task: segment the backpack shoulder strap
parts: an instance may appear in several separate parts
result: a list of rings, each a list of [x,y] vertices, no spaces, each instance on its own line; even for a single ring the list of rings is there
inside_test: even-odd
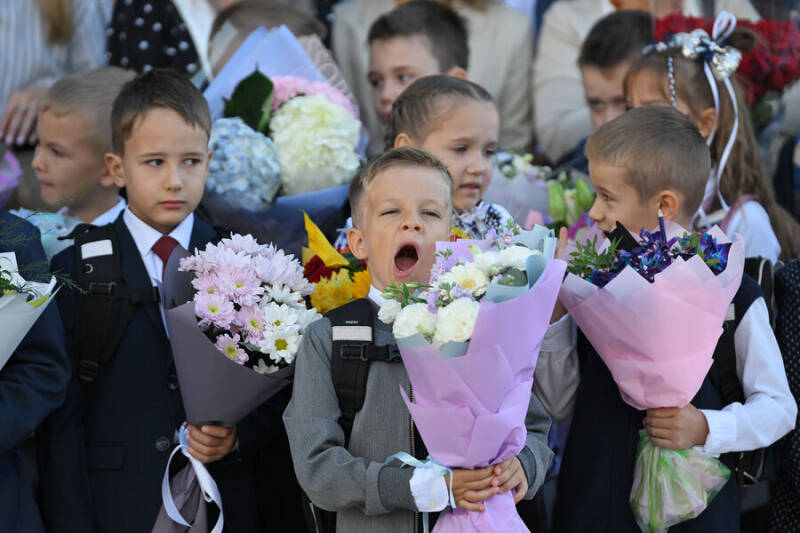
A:
[[[723,406],[736,402],[744,402],[745,398],[741,383],[736,372],[735,332],[744,315],[752,303],[761,296],[760,288],[756,282],[748,276],[744,274],[741,285],[729,307],[725,322],[723,324],[723,330],[713,356],[713,363],[709,373],[709,379],[720,395]]]
[[[332,382],[336,391],[341,413],[339,423],[345,434],[345,445],[349,444],[350,435],[356,413],[361,410],[365,398],[368,373],[371,361],[400,361],[400,355],[395,345],[375,346],[373,336],[373,323],[375,314],[371,303],[366,299],[358,299],[332,311],[327,314],[332,326],[332,342],[331,365]]]
[[[97,378],[100,363],[110,363],[137,305],[156,303],[160,300],[154,287],[135,288],[122,284],[121,265],[117,237],[112,225],[97,227],[85,224],[77,227],[68,237],[74,239],[76,260],[76,281],[80,289],[77,295],[77,307],[74,346],[78,361],[78,375],[84,383],[91,383]]]

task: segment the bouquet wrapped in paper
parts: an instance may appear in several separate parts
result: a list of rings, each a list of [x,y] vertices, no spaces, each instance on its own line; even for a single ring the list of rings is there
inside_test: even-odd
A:
[[[55,295],[56,278],[52,277],[48,283],[26,281],[20,273],[15,252],[0,253],[0,321],[2,325],[0,336],[0,371],[5,365],[31,328]]]
[[[431,283],[418,292],[419,286],[389,287],[379,317],[386,322],[393,321],[393,331],[414,391],[413,402],[401,391],[433,462],[448,468],[482,468],[517,456],[525,445],[527,434],[525,423],[539,350],[551,316],[566,266],[563,261],[553,259],[556,241],[551,230],[541,227],[527,233],[515,227],[492,240],[439,243]],[[528,531],[516,511],[513,493],[497,494],[485,502],[485,512],[471,512],[458,508],[439,517],[434,532],[519,532]]]
[[[677,225],[669,223],[653,234],[643,230],[638,241],[620,226],[599,248],[596,240],[578,247],[570,262],[569,272],[561,289],[560,299],[608,368],[625,402],[639,410],[686,406],[698,392],[713,362],[713,355],[729,305],[740,285],[744,262],[742,238],[733,243],[716,227],[706,233],[687,233]],[[645,532],[662,532],[672,525],[699,516],[729,478],[729,470],[717,460],[695,449],[676,451],[656,448],[643,432],[636,459],[631,505],[636,521]]]
[[[314,288],[303,276],[301,265],[295,258],[270,245],[262,245],[250,236],[233,235],[216,245],[212,244],[190,256],[178,246],[166,265],[162,296],[168,330],[187,420],[198,426],[205,424],[231,426],[288,384],[293,372],[293,362],[307,325],[321,317],[315,310],[307,310],[303,300]],[[188,455],[184,429],[181,433],[181,443],[172,454],[180,450],[191,460],[188,469],[195,471],[178,476],[184,486],[170,488],[168,464],[162,486],[164,508],[154,531],[170,531],[171,523],[162,514],[179,524],[188,525],[175,504],[173,494],[189,494],[186,484],[198,483],[207,501],[215,501],[221,510],[221,500],[216,485],[202,463]],[[213,532],[222,531],[223,515],[221,511]]]
[[[574,170],[558,172],[547,166],[538,166],[533,164],[533,158],[530,154],[520,155],[501,151],[496,157],[495,173],[484,196],[486,202],[499,204],[506,208],[518,224],[529,229],[537,224],[546,225],[554,229],[567,226],[569,239],[575,239],[578,231],[591,225],[587,214],[594,200],[593,191],[580,172]]]

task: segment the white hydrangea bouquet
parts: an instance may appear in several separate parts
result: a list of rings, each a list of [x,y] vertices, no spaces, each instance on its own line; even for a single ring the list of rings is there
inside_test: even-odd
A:
[[[270,138],[280,166],[281,195],[297,195],[348,183],[359,169],[362,161],[357,153],[361,124],[347,98],[337,89],[326,84],[289,76],[267,77],[257,70],[238,84],[225,106],[224,117],[238,117],[254,132]],[[274,162],[274,154],[270,150],[270,163]]]
[[[413,403],[401,392],[431,456],[430,467],[465,468],[474,469],[496,464],[519,454],[526,443],[527,431],[525,425],[538,353],[549,323],[567,264],[554,258],[556,240],[552,230],[539,226],[524,232],[512,223],[502,233],[483,241],[462,240],[451,243],[437,243],[437,258],[429,284],[413,284],[387,287],[379,314],[380,320],[393,324],[393,331],[414,391]],[[516,511],[513,494],[497,494],[485,502],[486,511],[478,513],[458,508],[439,517],[434,531],[528,532]]]

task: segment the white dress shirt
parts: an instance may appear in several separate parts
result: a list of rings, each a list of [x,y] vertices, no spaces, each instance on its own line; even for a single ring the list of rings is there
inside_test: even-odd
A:
[[[164,235],[133,214],[130,209],[126,208],[123,214],[123,220],[135,243],[154,288],[159,283],[163,282],[162,276],[163,262],[152,249],[156,242]],[[173,238],[185,249],[189,249],[194,219],[193,213],[191,213],[167,235]]]
[[[120,197],[118,202],[114,206],[91,221],[91,224],[95,226],[103,226],[114,222],[122,211],[127,207],[127,203],[124,198]]]
[[[736,356],[736,371],[743,388],[745,403],[736,402],[726,406],[721,410],[701,410],[707,420],[709,432],[703,451],[713,455],[757,449],[771,445],[795,427],[797,406],[790,390],[780,350],[770,325],[767,308],[763,298],[758,298],[747,310],[734,334],[734,341]]]

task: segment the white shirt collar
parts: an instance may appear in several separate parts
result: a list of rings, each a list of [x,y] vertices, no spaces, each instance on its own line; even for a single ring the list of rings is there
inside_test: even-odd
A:
[[[140,254],[143,258],[152,252],[153,245],[164,235],[140,219],[127,207],[123,214],[123,219],[135,243]],[[188,250],[192,233],[194,217],[192,212],[168,235],[178,241],[181,246]]]
[[[127,206],[126,200],[124,198],[120,197],[118,202],[114,206],[91,221],[91,224],[95,226],[103,226],[114,222],[119,215]]]
[[[372,285],[370,285],[369,293],[368,294],[368,298],[374,302],[378,307],[382,307],[387,300],[382,296],[382,292]]]

